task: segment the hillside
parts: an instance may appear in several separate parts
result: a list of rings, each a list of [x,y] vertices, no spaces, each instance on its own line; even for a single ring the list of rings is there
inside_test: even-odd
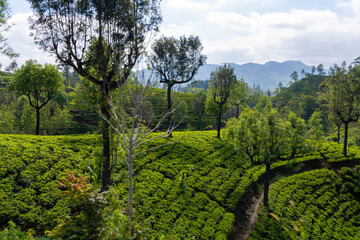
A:
[[[320,75],[311,75],[291,84],[288,88],[284,88],[282,92],[273,97],[272,98],[272,102],[275,107],[282,109],[287,109],[299,114],[303,118],[307,120],[316,109],[320,107],[319,95],[321,90],[320,87],[322,82],[325,80],[326,76]]]
[[[12,73],[8,73],[6,72],[0,71],[0,89],[5,87],[8,86],[9,83],[11,82],[13,75]]]
[[[253,240],[258,239],[278,240],[295,239],[317,239],[321,240],[326,239],[360,239],[360,204],[359,200],[360,192],[359,186],[360,182],[360,165],[355,169],[343,168],[338,172],[326,169],[315,170],[295,175],[280,180],[274,184],[270,192],[270,196],[272,204],[269,206],[270,212],[275,215],[267,215],[264,210],[260,214],[260,219],[251,235],[249,239]]]
[[[206,132],[191,132],[175,133],[173,138],[159,139],[149,144],[146,148],[175,141],[176,143],[149,152],[136,159],[135,168],[135,205],[137,217],[151,222],[150,236],[156,239],[189,239],[194,237],[198,239],[237,239],[233,237],[244,226],[246,215],[242,211],[249,207],[247,199],[251,199],[260,189],[265,170],[265,166],[252,166],[246,158],[223,141],[216,139],[214,130]],[[100,169],[98,158],[101,151],[100,143],[95,135],[71,136],[46,136],[0,135],[0,205],[1,227],[5,226],[10,219],[24,230],[32,228],[39,234],[51,229],[58,223],[58,219],[66,219],[71,213],[69,207],[63,199],[63,192],[57,184],[66,172],[73,171],[78,175],[88,175],[95,186],[99,183]],[[272,164],[274,182],[281,177],[311,169],[327,167],[333,169],[337,169],[342,166],[353,166],[359,163],[360,153],[356,148],[352,148],[348,158],[342,157],[340,144],[323,144],[320,150],[307,153],[290,160],[288,159]],[[127,183],[127,176],[125,164],[114,152],[113,177],[114,189],[121,200],[118,207],[126,209]],[[315,220],[319,222],[324,215],[318,215]],[[353,219],[359,217],[360,213],[354,212]],[[272,206],[278,206],[276,200],[271,201]],[[308,199],[314,199],[307,195],[302,195]],[[351,234],[359,234],[357,229]]]

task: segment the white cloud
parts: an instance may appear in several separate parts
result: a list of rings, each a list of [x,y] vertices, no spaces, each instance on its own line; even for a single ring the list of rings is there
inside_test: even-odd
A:
[[[240,63],[252,61],[257,62],[265,62],[271,60],[283,61],[288,59],[303,60],[309,64],[316,65],[320,63],[327,65],[344,60],[350,61],[360,55],[360,47],[358,43],[360,40],[360,32],[354,29],[360,29],[360,21],[354,17],[343,17],[334,11],[326,10],[311,10],[293,9],[286,12],[273,12],[261,14],[254,12],[246,15],[233,11],[221,11],[217,10],[208,12],[207,17],[204,21],[193,23],[190,22],[184,26],[175,24],[164,28],[165,31],[170,32],[174,35],[178,32],[194,34],[199,35],[202,40],[205,47],[204,50],[208,56],[208,63],[217,63],[230,61],[234,61]],[[228,59],[224,60],[226,55]]]
[[[49,63],[55,64],[55,58],[51,57],[48,53],[46,53],[38,48],[30,34],[28,19],[31,14],[17,13],[10,18],[8,22],[15,25],[11,29],[3,34],[8,40],[9,45],[16,51],[14,52],[20,53],[20,57],[17,60],[18,64],[20,65],[24,64],[26,60],[32,59],[37,60],[40,64]],[[4,56],[1,56],[1,60],[0,60],[3,65],[6,65],[10,63],[10,60]]]
[[[169,0],[165,2],[165,7],[172,8],[170,9],[182,10],[201,11],[207,11],[211,9],[212,7],[211,3],[191,0]]]
[[[340,7],[348,9],[351,13],[352,11],[355,15],[359,15],[360,13],[360,1],[358,0],[354,0],[344,1],[342,0],[337,3],[338,8],[339,7]]]

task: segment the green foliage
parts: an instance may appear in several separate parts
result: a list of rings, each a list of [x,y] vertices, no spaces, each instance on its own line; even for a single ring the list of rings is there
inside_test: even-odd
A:
[[[315,75],[310,75],[294,83],[290,86],[288,88],[284,88],[281,92],[272,98],[272,102],[279,112],[287,112],[291,111],[302,117],[303,119],[308,120],[314,111],[320,107],[320,100],[317,98],[321,90],[321,85],[327,76]]]
[[[275,109],[268,109],[261,113],[255,109],[246,108],[239,119],[232,119],[228,122],[225,133],[225,138],[236,147],[244,152],[250,159],[253,164],[261,164],[265,162],[269,162],[271,163],[279,159],[283,155],[288,154],[290,145],[289,142],[290,138],[288,128],[290,127],[290,123],[279,116]],[[300,134],[301,130],[297,133]],[[298,125],[293,127],[299,127]],[[295,137],[295,129],[294,131],[294,135]]]
[[[14,222],[10,221],[8,227],[7,226],[4,230],[0,231],[0,239],[5,240],[13,240],[17,239],[26,240],[46,240],[49,238],[41,237],[34,237],[33,234],[34,230],[30,229],[26,232],[21,231],[15,224]]]
[[[321,113],[317,111],[315,111],[311,116],[308,123],[309,127],[309,133],[308,131],[309,137],[310,139],[317,140],[317,141],[323,139],[324,134],[323,129],[321,115]]]
[[[58,220],[59,224],[55,228],[50,231],[45,232],[47,236],[56,238],[57,239],[98,239],[102,225],[103,215],[102,213],[106,202],[104,193],[100,193],[95,190],[92,185],[87,182],[87,177],[76,177],[74,172],[68,172],[66,177],[63,177],[58,184],[64,190],[63,194],[65,195],[64,200],[65,204],[70,210],[70,214],[65,216]]]
[[[265,214],[261,215],[253,234],[252,232],[253,239],[275,239],[270,236],[273,232],[266,230],[269,226],[273,226],[277,225],[275,232],[279,232],[279,236],[287,234],[289,236],[281,239],[358,239],[360,235],[359,227],[360,205],[351,189],[354,184],[359,184],[359,167],[355,171],[347,168],[343,168],[338,176],[334,171],[324,169],[316,170],[299,174],[286,178],[282,179],[274,184],[270,192],[270,212],[275,213],[272,218]],[[262,235],[262,238],[257,237]]]
[[[176,145],[169,145],[141,155],[136,159],[134,167],[135,174],[134,185],[134,218],[130,222],[127,216],[128,186],[126,166],[122,159],[114,152],[114,159],[112,167],[113,175],[112,180],[114,184],[107,195],[107,204],[102,208],[103,218],[97,222],[101,232],[97,239],[129,239],[129,231],[133,230],[139,239],[217,239],[226,239],[234,223],[234,211],[239,204],[243,204],[244,197],[251,187],[265,177],[265,167],[260,165],[253,166],[242,151],[237,151],[231,146],[215,138],[215,132],[192,132],[174,133],[173,139],[158,139],[144,147],[148,148],[176,140]],[[2,154],[0,158],[0,215],[1,225],[5,227],[10,219],[24,230],[33,228],[38,235],[54,228],[60,218],[69,226],[72,233],[79,233],[85,229],[78,226],[90,226],[83,208],[77,208],[98,194],[90,189],[86,194],[77,196],[89,196],[84,199],[69,195],[64,196],[57,183],[64,177],[64,173],[75,169],[75,173],[78,177],[91,168],[90,178],[95,186],[100,175],[100,164],[101,149],[97,144],[97,138],[93,136],[69,136],[47,137],[0,135],[0,150]],[[350,149],[348,158],[340,154],[341,146],[335,143],[321,143],[316,151],[294,155],[294,159],[289,159],[290,154],[285,154],[282,159],[272,164],[273,176],[293,174],[307,169],[320,168],[326,165],[331,167],[341,163],[346,164],[360,160],[360,151],[354,147]],[[342,195],[345,202],[352,197],[359,199],[359,167],[356,172],[347,168],[341,171],[342,179],[346,179],[346,184],[326,187],[329,181],[322,185],[326,190],[333,188]],[[267,216],[272,221],[269,228],[264,225],[261,228],[274,230],[280,237],[280,232],[287,220],[280,213],[273,211],[283,222],[273,221],[275,217]],[[292,225],[286,225],[286,229],[296,232]],[[301,186],[305,187],[311,183],[306,183],[305,176]],[[301,191],[288,194],[300,197]],[[306,194],[304,199],[316,199]],[[277,205],[270,200],[271,207]]]
[[[92,136],[75,136],[43,137],[12,135],[0,135],[0,180],[0,225],[4,225],[11,220],[23,229],[28,229],[32,228],[38,233],[42,233],[53,228],[59,217],[68,214],[70,210],[61,198],[62,193],[57,185],[64,172],[76,169],[76,172],[84,172],[93,155],[96,148],[96,138]]]

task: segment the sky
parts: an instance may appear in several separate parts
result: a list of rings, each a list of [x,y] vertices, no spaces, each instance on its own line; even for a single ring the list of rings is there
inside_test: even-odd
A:
[[[317,65],[321,63],[327,68],[333,64],[345,61],[349,64],[360,55],[360,0],[162,0],[161,5],[163,20],[158,37],[162,35],[176,37],[194,35],[199,36],[204,47],[203,53],[207,55],[207,63],[218,64],[231,62],[241,64],[250,62],[262,64],[269,61],[275,61],[282,62],[288,60],[294,60],[301,61],[308,65]],[[20,55],[17,62],[21,65],[30,58],[35,59],[42,63],[55,63],[54,58],[41,50],[33,43],[28,26],[27,19],[31,14],[30,5],[24,0],[8,0],[12,11],[12,16],[8,21],[14,25],[8,32],[2,33],[8,40],[10,44]],[[6,63],[10,61],[4,56],[0,56],[0,63]]]

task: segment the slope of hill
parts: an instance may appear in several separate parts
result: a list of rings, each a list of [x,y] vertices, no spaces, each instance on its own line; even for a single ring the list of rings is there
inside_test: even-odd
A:
[[[308,77],[302,79],[288,87],[283,89],[284,90],[272,98],[272,101],[275,107],[279,109],[287,108],[292,111],[298,114],[302,117],[307,120],[316,109],[320,107],[319,95],[321,90],[320,87],[321,83],[325,80],[326,76],[320,75],[311,75]]]

